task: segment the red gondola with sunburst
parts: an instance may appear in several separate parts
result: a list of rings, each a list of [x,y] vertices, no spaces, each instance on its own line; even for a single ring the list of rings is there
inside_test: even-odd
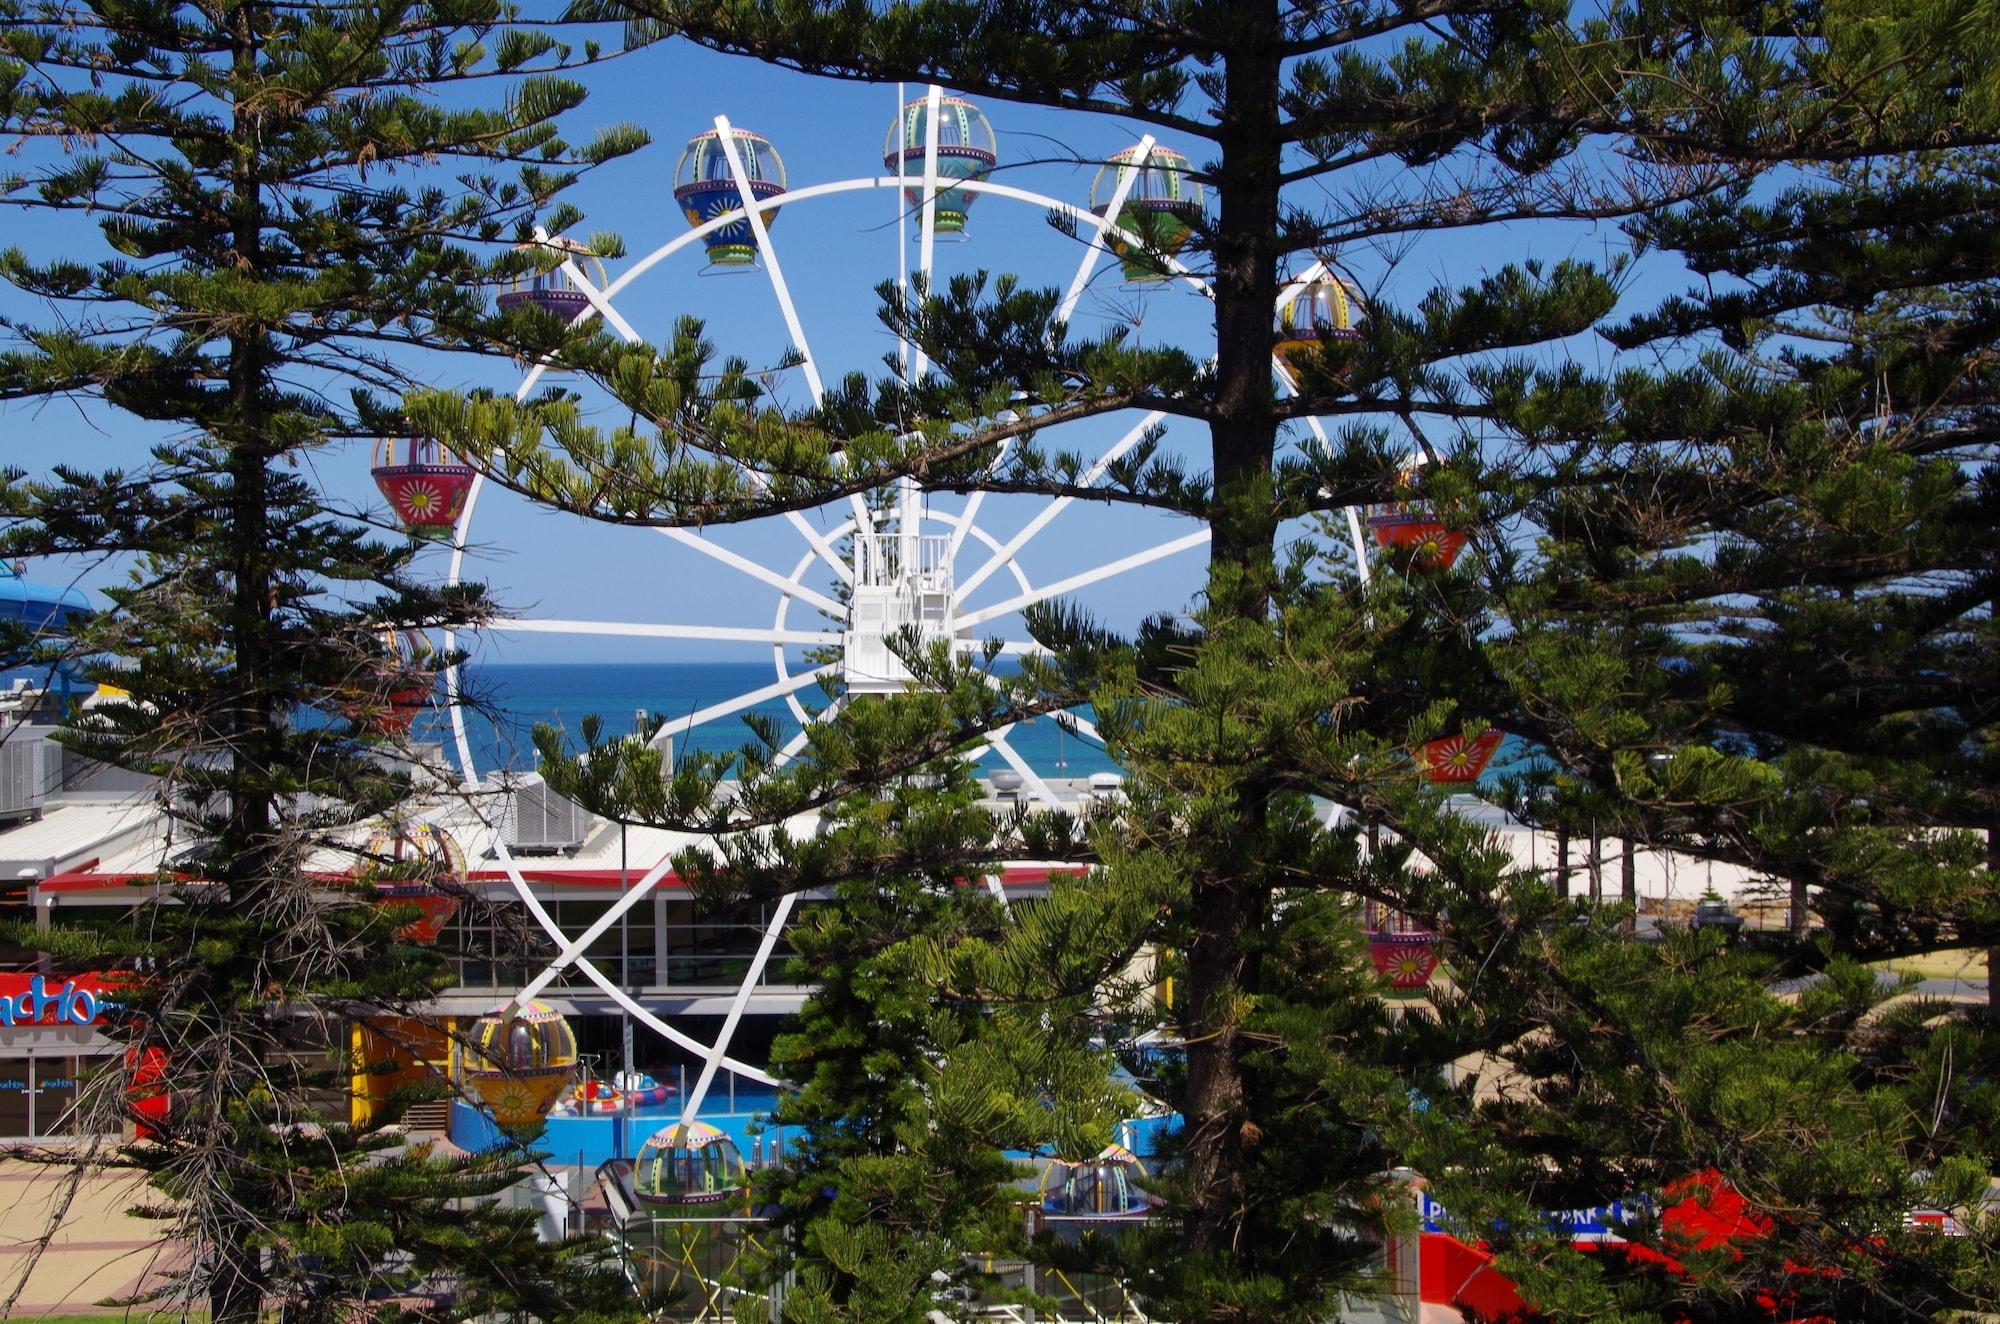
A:
[[[1465,533],[1448,529],[1425,502],[1393,502],[1372,512],[1367,522],[1377,544],[1385,549],[1410,551],[1414,565],[1423,570],[1449,569],[1455,562],[1466,541]]]
[[[1371,900],[1364,905],[1363,924],[1372,963],[1379,974],[1387,978],[1393,992],[1406,995],[1421,993],[1426,988],[1439,963],[1435,932],[1423,927],[1412,917]]]
[[[1489,728],[1472,738],[1463,733],[1427,742],[1421,747],[1421,758],[1424,770],[1430,781],[1442,784],[1468,784],[1476,782],[1487,766],[1502,740],[1502,734],[1498,729]]]
[[[406,735],[419,715],[432,701],[438,670],[436,654],[427,635],[419,631],[384,630],[381,634],[387,656],[381,664],[381,675],[387,687],[386,706],[371,709],[366,715],[365,727],[374,734],[393,737]]]
[[[366,845],[358,877],[372,885],[381,908],[415,907],[418,915],[393,931],[398,939],[427,945],[435,942],[460,905],[456,890],[463,887],[466,870],[464,854],[449,833],[432,823],[418,823],[374,831]]]
[[[1451,569],[1467,540],[1465,533],[1447,528],[1428,502],[1417,499],[1403,499],[1372,507],[1367,521],[1377,544],[1386,550],[1408,553],[1413,568],[1426,571]],[[1405,488],[1415,485],[1417,474],[1407,469],[1399,477],[1397,486]]]
[[[402,525],[418,538],[448,539],[464,509],[476,472],[432,438],[410,438],[385,438],[377,441],[371,473],[379,489],[389,501]]]

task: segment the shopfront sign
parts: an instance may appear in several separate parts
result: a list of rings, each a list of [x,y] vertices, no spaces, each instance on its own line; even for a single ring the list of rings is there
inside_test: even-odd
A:
[[[89,974],[53,981],[40,974],[16,974],[0,974],[0,1027],[47,1025],[88,1026],[97,1023],[101,1015],[116,1005],[107,995],[107,987],[101,975]]]

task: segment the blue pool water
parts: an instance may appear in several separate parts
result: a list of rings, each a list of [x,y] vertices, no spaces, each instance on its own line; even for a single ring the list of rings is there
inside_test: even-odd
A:
[[[548,1154],[550,1163],[591,1168],[617,1157],[631,1157],[648,1136],[681,1120],[678,1100],[639,1110],[624,1122],[624,1137],[619,1136],[621,1121],[614,1116],[551,1117],[533,1147]],[[710,1094],[699,1114],[700,1120],[728,1134],[747,1161],[758,1152],[758,1136],[767,1157],[774,1154],[784,1135],[767,1121],[776,1096],[769,1086],[738,1082],[733,1107],[726,1093]],[[449,1134],[454,1143],[467,1150],[482,1151],[500,1144],[502,1137],[487,1113],[463,1101],[453,1102]],[[1163,1133],[1177,1121],[1169,1116],[1128,1121],[1132,1149],[1144,1159],[1155,1154]]]

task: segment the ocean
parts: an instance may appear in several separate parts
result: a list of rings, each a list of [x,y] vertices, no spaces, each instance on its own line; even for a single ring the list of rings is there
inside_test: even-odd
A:
[[[579,745],[583,718],[598,715],[606,738],[639,730],[642,713],[654,720],[678,718],[773,684],[776,674],[768,662],[696,662],[692,663],[473,663],[465,668],[464,690],[476,703],[467,718],[467,733],[478,772],[533,769],[536,760],[530,732],[539,722],[559,726]],[[1026,722],[1008,735],[1010,745],[1042,776],[1080,777],[1118,769],[1097,744],[1061,730],[1051,718]],[[740,714],[713,720],[676,739],[674,750],[730,751],[755,738]],[[775,718],[785,739],[800,729],[797,718],[782,697],[745,710]],[[419,739],[451,743],[449,724],[432,712],[421,718],[413,733]],[[809,711],[825,706],[825,695],[811,685],[796,695]],[[988,751],[979,766],[990,771],[1006,766],[997,752]]]

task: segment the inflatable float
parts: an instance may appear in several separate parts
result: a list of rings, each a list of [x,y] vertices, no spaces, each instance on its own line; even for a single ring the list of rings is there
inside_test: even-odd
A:
[[[664,1103],[677,1092],[674,1086],[661,1084],[648,1074],[633,1078],[630,1089],[622,1089],[614,1084],[592,1078],[579,1083],[554,1110],[558,1115],[612,1115],[629,1107],[636,1109]]]

